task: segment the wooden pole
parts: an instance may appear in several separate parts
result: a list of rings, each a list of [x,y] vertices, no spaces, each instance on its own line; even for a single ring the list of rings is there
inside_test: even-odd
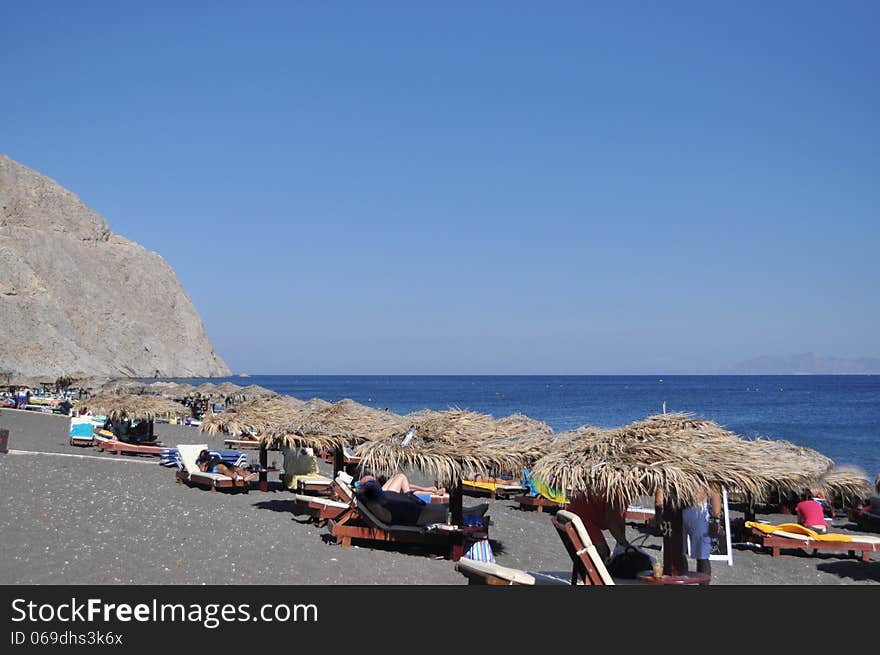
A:
[[[345,472],[344,455],[344,451],[342,447],[337,447],[334,452],[333,463],[333,467],[332,478],[335,479],[337,474],[341,471]]]
[[[260,491],[264,492],[268,492],[268,457],[266,445],[261,443],[260,450],[260,462],[259,481]]]
[[[463,489],[461,480],[458,480],[454,487],[450,488],[450,500],[449,502],[451,518],[451,522],[453,525],[460,526],[463,524]]]
[[[660,525],[663,542],[664,575],[676,575],[687,572],[687,559],[685,553],[685,547],[682,510],[673,506],[665,500]]]

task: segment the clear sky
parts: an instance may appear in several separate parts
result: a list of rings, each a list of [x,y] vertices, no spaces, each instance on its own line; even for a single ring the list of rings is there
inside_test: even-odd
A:
[[[879,356],[880,132],[880,2],[625,2],[594,5],[584,2],[321,3],[317,2],[0,2],[0,151],[57,180],[105,217],[113,230],[158,252],[171,264],[200,313],[216,349],[236,373],[701,373],[759,355],[813,352],[844,357]]]

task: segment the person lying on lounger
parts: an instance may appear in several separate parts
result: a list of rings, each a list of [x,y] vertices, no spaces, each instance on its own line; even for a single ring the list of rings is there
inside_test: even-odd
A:
[[[364,476],[358,490],[358,499],[362,502],[381,520],[389,524],[421,526],[446,522],[449,510],[448,505],[427,503],[413,493],[402,492],[391,489],[384,489],[373,476]],[[475,507],[462,507],[463,519],[479,522],[489,508],[489,503],[483,503]]]
[[[232,478],[234,482],[238,480],[249,481],[253,479],[258,475],[255,473],[249,473],[239,466],[230,466],[224,463],[220,457],[205,449],[201,451],[195,463],[201,472],[216,473]]]
[[[432,495],[445,495],[446,489],[433,486],[422,486],[411,483],[404,473],[399,472],[393,475],[380,485],[383,491],[389,491],[407,494],[411,492],[416,493],[426,493]],[[379,482],[373,475],[364,475],[355,485],[356,488],[361,488],[371,481]]]

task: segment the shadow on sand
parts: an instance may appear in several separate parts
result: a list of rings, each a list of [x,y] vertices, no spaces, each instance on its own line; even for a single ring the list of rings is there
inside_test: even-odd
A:
[[[816,569],[855,581],[869,581],[880,582],[880,562],[876,561],[866,562],[851,560],[844,560],[832,562],[824,562],[818,565]]]

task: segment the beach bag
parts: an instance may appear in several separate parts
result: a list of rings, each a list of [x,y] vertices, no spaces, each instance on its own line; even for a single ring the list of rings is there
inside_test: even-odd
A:
[[[488,538],[484,538],[474,542],[463,556],[471,560],[495,564],[496,560]]]
[[[652,570],[654,559],[649,555],[638,547],[633,545],[629,545],[624,548],[610,557],[606,563],[606,567],[610,575],[614,577],[628,579],[635,579],[640,572]]]

